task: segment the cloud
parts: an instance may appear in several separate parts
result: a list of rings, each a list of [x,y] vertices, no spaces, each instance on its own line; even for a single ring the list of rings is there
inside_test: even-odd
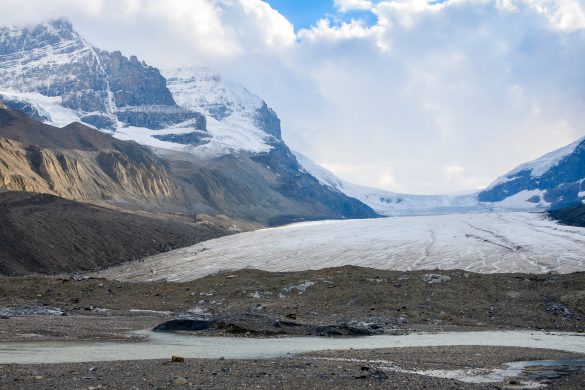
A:
[[[450,0],[439,2],[422,0],[334,1],[338,12],[371,12],[374,23],[326,16],[312,27],[297,32],[285,17],[261,0],[170,0],[163,3],[153,0],[29,0],[22,2],[0,0],[2,24],[31,24],[50,17],[67,16],[84,36],[98,47],[137,55],[154,66],[208,65],[232,79],[239,81],[268,101],[281,117],[284,137],[291,146],[318,161],[324,161],[343,178],[361,184],[405,192],[426,193],[453,192],[484,185],[519,164],[585,135],[585,18],[583,2],[576,0]],[[465,170],[452,170],[455,165]]]

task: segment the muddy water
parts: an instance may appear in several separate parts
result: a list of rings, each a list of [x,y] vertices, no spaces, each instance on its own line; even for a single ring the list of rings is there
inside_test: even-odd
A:
[[[483,346],[505,346],[552,349],[580,353],[585,353],[585,336],[571,333],[553,333],[522,331],[449,332],[432,334],[428,333],[396,336],[376,336],[353,338],[334,338],[306,337],[266,339],[218,337],[204,337],[159,333],[143,331],[148,337],[144,342],[32,342],[0,343],[0,364],[64,363],[73,362],[168,359],[174,354],[189,358],[253,359],[274,358],[291,354],[324,350],[364,349],[406,347],[479,345]]]

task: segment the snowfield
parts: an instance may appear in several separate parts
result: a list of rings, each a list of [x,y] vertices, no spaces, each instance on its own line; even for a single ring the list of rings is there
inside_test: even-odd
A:
[[[139,263],[130,263],[100,272],[99,276],[124,280],[153,280],[188,281],[221,271],[249,268],[255,268],[274,272],[307,270],[346,265],[353,265],[392,270],[441,269],[461,269],[482,273],[514,272],[537,273],[555,272],[566,273],[585,270],[585,228],[564,226],[548,219],[543,214],[527,213],[485,213],[398,217],[379,219],[309,222],[239,234],[208,241],[189,247],[150,257]]]

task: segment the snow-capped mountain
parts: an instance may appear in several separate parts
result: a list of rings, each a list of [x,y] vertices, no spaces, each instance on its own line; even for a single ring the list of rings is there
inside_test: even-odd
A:
[[[207,119],[207,133],[196,145],[198,153],[224,154],[236,150],[243,150],[251,152],[266,152],[270,150],[269,142],[281,140],[281,134],[280,121],[275,112],[267,106],[265,102],[242,86],[224,79],[206,67],[163,70],[163,74],[167,79],[167,85],[176,101],[183,107],[203,113]]]
[[[166,81],[157,69],[149,66],[134,57],[127,58],[117,51],[109,52],[93,47],[74,31],[72,26],[67,20],[54,20],[32,28],[5,27],[0,29],[0,99],[10,108],[21,109],[33,117],[55,125],[61,125],[76,120],[103,130],[115,131],[118,127],[141,127],[151,129],[160,129],[180,123],[200,129],[205,129],[205,118],[201,114],[178,106],[166,86]]]
[[[55,126],[64,126],[77,120],[103,131],[114,131],[114,136],[123,140],[133,140],[152,147],[191,152],[201,156],[213,157],[238,151],[257,153],[270,151],[272,142],[280,140],[280,120],[264,101],[240,85],[230,82],[206,68],[186,68],[165,70],[164,74],[134,57],[126,58],[119,52],[108,52],[92,46],[80,36],[67,20],[54,20],[30,29],[6,27],[0,29],[0,101],[10,108],[23,110],[33,118]]]
[[[547,154],[533,161],[521,165],[499,178],[484,190],[468,195],[418,195],[402,194],[356,185],[339,178],[300,153],[294,152],[302,166],[323,184],[331,187],[370,206],[379,214],[388,216],[437,214],[498,211],[542,211],[562,208],[585,203],[585,137],[571,144]]]
[[[486,189],[479,193],[478,199],[482,202],[497,204],[504,207],[516,209],[556,209],[581,203],[585,203],[585,138],[582,138],[571,144],[547,154],[533,161],[521,165],[499,178]]]
[[[109,52],[92,46],[80,36],[67,20],[54,20],[32,28],[0,27],[0,100],[6,107],[23,111],[33,119],[59,127],[75,122],[81,122],[126,141],[134,141],[150,147],[164,160],[193,202],[186,207],[195,212],[223,212],[236,217],[268,224],[277,224],[306,219],[375,217],[376,213],[363,203],[321,183],[302,168],[281,137],[280,120],[264,101],[241,86],[230,82],[204,68],[189,68],[170,70],[163,73],[133,56],[127,58],[117,51]]]

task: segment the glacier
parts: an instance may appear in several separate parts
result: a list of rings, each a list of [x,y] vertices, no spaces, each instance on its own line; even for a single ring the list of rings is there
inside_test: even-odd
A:
[[[295,271],[352,265],[388,270],[457,269],[481,273],[545,273],[549,272],[566,273],[583,271],[585,264],[585,228],[565,226],[549,219],[543,214],[519,212],[511,213],[494,212],[486,214],[458,214],[427,216],[409,216],[364,220],[326,221],[302,223],[228,236],[147,258],[139,263],[131,263],[99,272],[101,277],[123,280],[150,280],[189,281],[222,271],[251,268],[275,272]]]

